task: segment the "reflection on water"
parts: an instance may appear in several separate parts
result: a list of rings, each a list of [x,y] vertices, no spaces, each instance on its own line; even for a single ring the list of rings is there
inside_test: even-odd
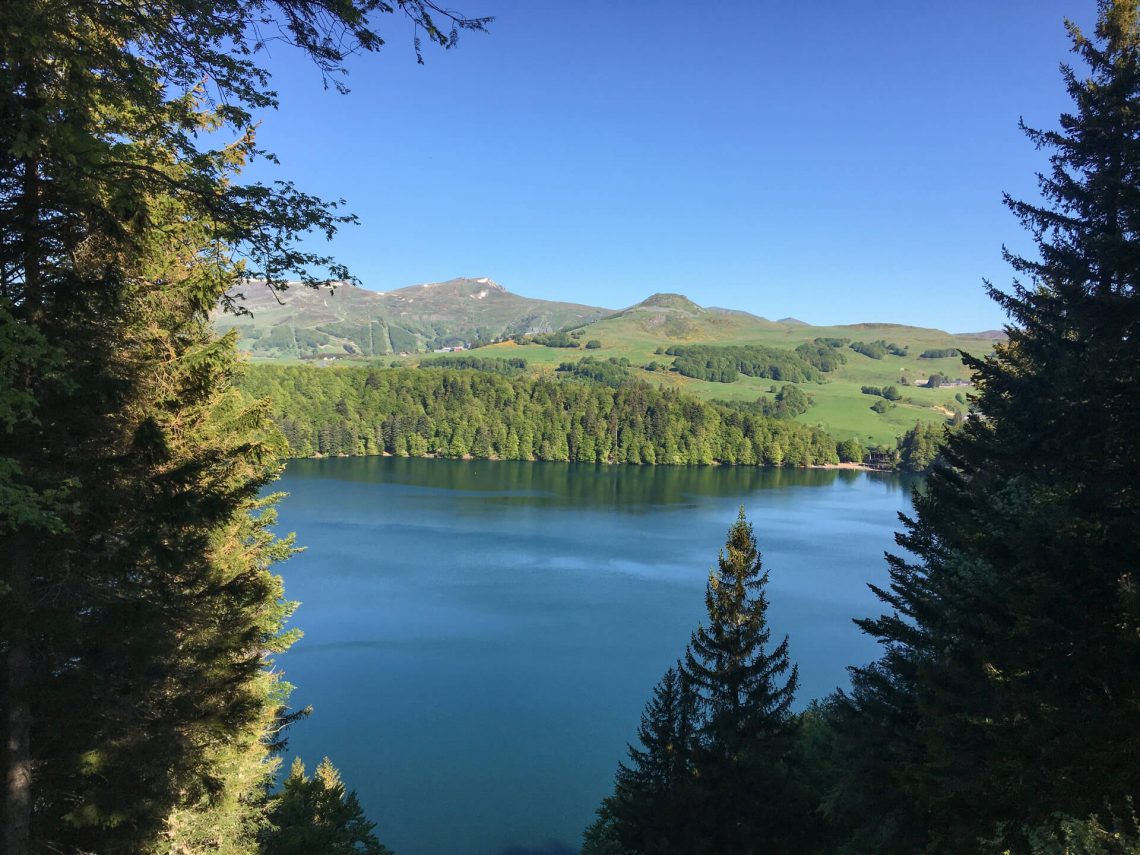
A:
[[[385,483],[440,490],[484,494],[483,498],[505,501],[516,498],[526,501],[547,501],[558,504],[588,502],[596,507],[610,506],[614,510],[630,513],[644,513],[659,505],[684,504],[694,497],[740,496],[757,491],[856,483],[862,480],[873,480],[889,492],[909,492],[916,479],[887,473],[840,469],[814,469],[720,466],[636,466],[549,462],[538,464],[517,461],[453,460],[430,460],[395,457],[364,457],[329,460],[303,459],[289,463],[289,479],[331,479],[342,482]]]
[[[876,646],[856,630],[850,618],[878,612],[864,583],[886,579],[882,551],[892,548],[897,512],[908,509],[911,483],[893,476],[849,471],[703,467],[643,467],[545,463],[357,458],[292,461],[280,486],[290,494],[281,506],[281,529],[295,532],[307,551],[283,566],[287,595],[303,603],[294,620],[306,635],[282,660],[299,706],[312,702],[316,712],[293,730],[289,748],[314,762],[327,753],[357,790],[383,841],[402,855],[572,852],[604,793],[655,681],[680,654],[702,613],[704,581],[740,504],[754,522],[767,569],[774,637],[788,633],[802,679],[801,704],[846,682],[845,666],[873,658]]]

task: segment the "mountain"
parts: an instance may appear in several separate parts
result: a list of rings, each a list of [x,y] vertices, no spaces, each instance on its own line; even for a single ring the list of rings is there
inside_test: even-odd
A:
[[[790,349],[820,337],[846,338],[850,341],[888,340],[902,347],[914,348],[916,353],[932,348],[947,349],[972,344],[981,352],[988,351],[994,341],[1004,338],[1004,333],[993,332],[953,334],[940,330],[886,322],[864,322],[845,325],[815,326],[791,317],[774,321],[743,311],[714,307],[702,307],[683,295],[672,293],[658,293],[628,308],[589,322],[582,335],[627,348],[651,353],[659,346],[691,344],[716,345],[736,345],[759,344]]]
[[[240,346],[256,356],[270,358],[309,358],[323,356],[373,356],[425,350],[482,339],[489,340],[521,334],[547,332],[587,323],[612,314],[612,310],[570,303],[533,299],[513,294],[491,278],[456,278],[444,282],[415,285],[388,292],[379,292],[343,285],[333,290],[308,288],[296,283],[283,292],[273,292],[259,283],[247,283],[233,291],[245,295],[241,303],[250,315],[216,314],[214,321],[219,330],[237,329]]]
[[[784,329],[781,325],[743,311],[718,308],[703,308],[682,294],[673,293],[657,293],[630,307],[590,322],[590,333],[627,329],[627,335],[634,337],[650,337],[667,341],[717,341],[724,337],[726,330]]]
[[[705,310],[684,295],[675,293],[656,293],[626,310],[628,312],[640,309],[661,309],[678,310],[692,314],[700,313]]]
[[[855,437],[864,443],[888,443],[919,421],[938,423],[967,406],[965,391],[953,381],[966,382],[968,373],[953,354],[957,348],[978,356],[986,354],[1003,334],[992,331],[954,335],[940,330],[877,322],[825,327],[812,326],[790,317],[775,322],[743,311],[701,306],[679,293],[658,293],[620,311],[569,303],[526,298],[510,292],[489,278],[462,278],[381,292],[346,286],[316,290],[297,285],[277,294],[254,282],[242,286],[249,315],[217,315],[217,328],[238,330],[241,346],[257,358],[285,360],[417,354],[453,344],[500,339],[504,342],[477,350],[477,359],[523,359],[531,372],[555,373],[560,366],[588,355],[596,360],[625,362],[632,377],[710,400],[749,402],[773,393],[773,379],[741,375],[729,383],[680,375],[668,350],[679,345],[757,345],[790,350],[821,337],[842,342],[843,363],[822,381],[804,385],[812,405],[798,420],[823,426],[839,439]],[[569,334],[559,347],[528,340],[516,344],[512,336],[561,330]],[[884,411],[871,408],[881,399],[862,390],[895,385],[903,394]],[[927,380],[937,373],[949,382],[930,388]],[[892,349],[882,354],[863,346],[880,342]],[[946,357],[922,357],[932,351],[946,352]],[[418,354],[399,364],[418,364]]]
[[[669,387],[703,399],[751,403],[779,387],[770,377],[740,375],[732,382],[694,378],[675,370],[673,346],[701,345],[712,350],[721,346],[759,345],[788,351],[822,338],[839,342],[843,363],[821,381],[802,384],[812,405],[797,420],[822,425],[839,439],[858,438],[862,444],[893,443],[895,438],[919,422],[942,423],[956,411],[967,408],[967,390],[954,382],[967,382],[969,373],[954,354],[957,348],[978,356],[988,353],[996,342],[988,333],[957,335],[934,329],[878,322],[822,327],[787,318],[776,322],[748,313],[700,306],[681,294],[662,293],[569,332],[571,341],[578,342],[580,350],[532,343],[520,346],[512,342],[479,349],[479,357],[525,359],[530,370],[554,372],[562,365],[589,356],[596,360],[628,360],[630,375],[653,385]],[[901,389],[901,399],[892,401],[886,411],[872,409],[882,398],[862,390],[889,386]],[[947,381],[943,386],[929,387],[928,380],[936,373]],[[921,355],[935,350],[948,355],[932,359]]]

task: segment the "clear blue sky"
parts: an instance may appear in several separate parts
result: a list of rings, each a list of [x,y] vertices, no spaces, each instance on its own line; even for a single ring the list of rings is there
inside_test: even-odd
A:
[[[410,30],[394,15],[376,22],[390,41],[380,54],[353,58],[347,97],[323,90],[318,72],[279,46],[270,61],[283,108],[262,118],[261,141],[281,156],[282,168],[256,177],[287,177],[320,196],[346,199],[362,223],[339,234],[331,248],[369,288],[382,290],[458,276],[490,276],[518,294],[621,308],[657,291],[680,291],[698,302],[818,323],[892,321],[962,331],[999,327],[1004,317],[982,292],[983,277],[1005,287],[1012,277],[1000,257],[1002,243],[1024,251],[1031,245],[1001,202],[1002,191],[1032,197],[1044,158],[1018,131],[1017,120],[1051,128],[1067,105],[1057,65],[1072,58],[1062,23],[1067,15],[1090,32],[1096,17],[1094,0],[968,0],[952,3],[840,0],[818,3],[643,0],[453,0],[466,14],[497,16],[489,35],[466,34],[454,51],[427,50],[425,67],[415,64]]]

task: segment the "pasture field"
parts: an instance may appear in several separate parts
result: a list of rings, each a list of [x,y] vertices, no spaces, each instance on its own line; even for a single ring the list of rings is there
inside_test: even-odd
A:
[[[924,384],[936,372],[952,381],[969,382],[969,374],[958,357],[921,358],[923,351],[956,348],[979,356],[988,353],[1000,336],[996,333],[952,334],[939,330],[884,323],[870,323],[839,326],[811,326],[795,320],[772,321],[742,312],[700,307],[679,294],[658,294],[624,311],[567,329],[577,347],[555,347],[509,340],[464,352],[473,359],[524,358],[531,372],[553,374],[562,362],[575,362],[585,357],[629,359],[632,376],[656,386],[672,387],[704,400],[750,402],[779,390],[784,382],[742,375],[728,384],[684,376],[673,369],[674,357],[664,353],[669,347],[687,345],[723,346],[754,345],[790,350],[821,337],[896,345],[903,355],[890,353],[877,360],[844,345],[845,363],[819,380],[800,383],[812,406],[796,420],[821,427],[838,439],[858,438],[864,445],[888,445],[918,422],[943,422],[968,407],[969,385],[951,385],[927,389]],[[303,363],[328,366],[369,363],[385,367],[415,366],[441,356],[434,353],[388,354],[373,358],[312,356],[301,360],[282,353],[264,360],[256,350],[250,355],[254,362]],[[895,386],[902,396],[880,414],[871,408],[883,398],[861,392],[862,386]],[[586,342],[596,342],[601,346],[586,349]]]
[[[618,316],[580,327],[578,341],[597,340],[602,347],[588,350],[506,342],[471,351],[477,357],[525,358],[531,370],[553,372],[560,363],[587,357],[629,359],[635,376],[654,385],[676,388],[704,400],[751,401],[784,385],[778,381],[741,375],[734,383],[720,383],[686,377],[670,370],[674,357],[655,351],[683,344],[728,345],[756,344],[791,350],[820,336],[863,341],[883,340],[906,349],[906,356],[888,355],[876,360],[845,347],[847,362],[820,382],[798,383],[813,405],[796,420],[821,426],[839,440],[855,437],[865,444],[889,444],[917,422],[942,422],[968,407],[962,400],[972,391],[968,386],[923,387],[931,374],[938,373],[953,380],[969,381],[969,374],[958,357],[920,358],[924,350],[957,348],[978,356],[989,352],[996,340],[991,334],[976,336],[951,334],[938,330],[887,324],[864,324],[824,327],[773,322],[748,315],[695,308],[692,313],[667,306],[664,311],[637,311],[637,307]],[[862,386],[892,386],[903,396],[880,415],[871,408],[881,397],[861,393]],[[658,363],[658,370],[645,369],[652,361]]]

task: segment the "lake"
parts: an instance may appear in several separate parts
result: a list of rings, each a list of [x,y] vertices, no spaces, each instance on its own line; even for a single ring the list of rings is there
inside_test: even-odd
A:
[[[847,683],[846,666],[874,659],[878,646],[855,628],[850,618],[880,613],[866,582],[883,583],[899,511],[909,511],[912,481],[877,473],[720,467],[650,467],[386,458],[294,460],[279,486],[290,495],[280,504],[280,532],[295,531],[306,551],[281,566],[288,598],[303,602],[292,620],[306,635],[279,663],[295,686],[294,706],[314,705],[314,714],[290,730],[287,764],[299,753],[311,769],[327,754],[360,797],[381,841],[401,855],[512,855],[577,852],[581,832],[606,794],[655,682],[679,656],[704,612],[703,591],[710,569],[741,504],[753,523],[770,579],[768,590],[774,642],[786,633],[802,679],[798,707]]]

